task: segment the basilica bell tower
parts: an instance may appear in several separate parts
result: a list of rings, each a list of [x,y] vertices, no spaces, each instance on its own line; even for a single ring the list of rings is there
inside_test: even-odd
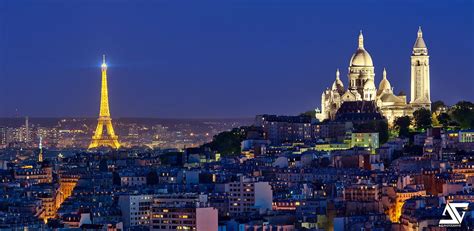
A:
[[[424,108],[430,110],[431,105],[430,96],[430,74],[428,50],[424,41],[422,31],[420,26],[419,28],[417,38],[415,43],[413,49],[411,57],[411,94],[410,103],[415,110],[420,108]]]

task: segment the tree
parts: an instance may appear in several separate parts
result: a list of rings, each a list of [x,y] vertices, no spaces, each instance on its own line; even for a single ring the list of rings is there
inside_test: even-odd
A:
[[[420,108],[413,113],[414,119],[414,123],[417,130],[424,130],[431,127],[432,125],[431,112],[428,110],[424,108]]]
[[[463,129],[474,128],[474,105],[472,102],[466,101],[460,101],[452,107],[450,112],[451,116],[452,119],[459,124],[459,126]]]
[[[218,134],[214,136],[212,141],[200,147],[207,147],[214,151],[218,152],[224,155],[228,155],[239,154],[241,151],[241,142],[245,139],[247,127],[243,127],[239,128],[235,128],[230,131],[225,131]]]
[[[398,117],[394,122],[394,126],[398,131],[399,137],[408,137],[409,135],[409,127],[411,123],[411,120],[409,116],[401,116],[403,117]]]
[[[442,113],[438,115],[437,118],[439,122],[439,124],[443,126],[444,128],[448,127],[451,121],[451,119],[448,113]]]
[[[376,123],[377,130],[379,131],[379,141],[380,145],[385,143],[387,142],[389,138],[388,123],[384,121],[380,121]]]
[[[445,104],[443,101],[439,100],[434,102],[431,105],[431,111],[436,113],[440,111],[447,106]]]

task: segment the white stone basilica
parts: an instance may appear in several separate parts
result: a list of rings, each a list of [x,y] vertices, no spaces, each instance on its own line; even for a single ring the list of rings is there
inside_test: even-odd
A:
[[[411,116],[416,109],[423,108],[430,109],[431,104],[430,97],[430,87],[429,60],[428,51],[422,35],[421,26],[418,31],[418,35],[412,52],[411,61],[411,99],[409,105],[405,93],[394,94],[393,89],[387,77],[387,73],[385,69],[383,71],[383,76],[377,89],[375,85],[375,75],[374,66],[370,55],[364,46],[364,38],[361,31],[358,40],[358,47],[355,53],[353,54],[349,64],[348,73],[349,86],[346,90],[340,78],[339,68],[336,72],[336,78],[331,88],[326,89],[322,94],[321,103],[321,111],[315,115],[320,121],[327,119],[334,119],[337,111],[344,102],[351,101],[375,101],[377,106],[382,114],[383,114],[391,125],[395,118],[406,115]]]

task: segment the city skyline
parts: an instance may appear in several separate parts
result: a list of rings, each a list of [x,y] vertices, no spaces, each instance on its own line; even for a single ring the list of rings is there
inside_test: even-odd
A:
[[[474,100],[473,96],[474,20],[473,1],[373,0],[214,0],[192,1],[137,0],[0,0],[0,192],[0,230],[24,230],[171,231],[184,230],[207,231],[323,231],[367,230],[388,231],[422,231],[474,230]]]
[[[432,101],[442,100],[451,105],[460,100],[473,100],[469,92],[472,85],[472,69],[469,65],[472,58],[472,24],[469,11],[470,2],[455,2],[441,10],[449,12],[459,12],[439,21],[440,5],[404,2],[400,3],[388,2],[384,4],[366,1],[359,5],[348,3],[344,6],[319,3],[300,2],[292,5],[281,1],[279,4],[232,2],[218,4],[219,12],[213,11],[211,4],[197,4],[203,12],[198,13],[192,10],[192,4],[185,6],[147,2],[142,6],[122,2],[109,6],[103,2],[93,5],[74,2],[70,6],[79,6],[88,11],[89,21],[80,23],[75,20],[84,19],[78,11],[68,7],[61,13],[53,12],[58,6],[52,1],[45,1],[51,4],[31,4],[8,2],[0,7],[3,17],[1,43],[0,67],[1,89],[7,95],[0,100],[0,116],[61,117],[79,116],[92,117],[97,114],[100,84],[99,60],[102,53],[108,54],[112,114],[116,117],[203,118],[229,118],[250,117],[260,113],[293,114],[320,107],[320,94],[332,81],[336,67],[341,70],[341,78],[346,80],[348,61],[356,46],[355,40],[361,28],[364,32],[367,48],[375,58],[375,82],[381,81],[383,67],[387,68],[391,80],[396,87],[395,92],[409,92],[409,57],[417,28],[421,25],[431,54]],[[49,16],[27,25],[38,14],[30,11],[39,5],[44,12],[52,12]],[[360,15],[348,21],[349,13],[367,8],[374,12],[373,16]],[[141,17],[132,17],[127,24],[117,16],[125,12],[133,16],[142,13]],[[64,27],[52,17],[71,14],[63,21],[72,25]],[[188,14],[158,14],[145,10],[146,5],[156,10]],[[405,13],[400,22],[395,19],[401,15],[384,11],[393,7]],[[138,35],[151,38],[142,38],[143,42],[131,41]],[[86,32],[83,39],[73,37],[80,32]],[[159,24],[169,19],[176,19],[167,24]],[[330,25],[325,25],[324,20],[335,21]],[[16,19],[23,14],[28,14],[27,18]],[[119,26],[130,33],[124,35]],[[173,94],[178,89],[185,94]],[[218,17],[223,17],[223,21],[214,21]],[[443,76],[449,76],[450,81],[445,81]],[[238,90],[250,86],[245,92]],[[382,16],[379,21],[373,19]],[[50,23],[47,27],[41,23]],[[289,88],[288,81],[293,83]]]

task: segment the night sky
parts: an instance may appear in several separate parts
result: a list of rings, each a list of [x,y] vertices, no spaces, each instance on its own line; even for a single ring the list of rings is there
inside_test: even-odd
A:
[[[293,114],[320,107],[321,92],[333,83],[336,68],[340,68],[343,81],[347,87],[347,70],[350,57],[356,49],[359,30],[363,30],[366,48],[373,58],[376,74],[376,86],[380,82],[383,68],[387,67],[388,77],[396,93],[402,90],[410,95],[410,57],[418,26],[422,26],[430,57],[431,69],[431,101],[441,99],[450,105],[462,99],[474,101],[474,40],[473,5],[472,1],[380,1],[277,1],[273,0],[209,1],[43,0],[0,0],[0,117],[23,116],[44,117],[79,116],[93,117],[98,115],[100,90],[100,63],[103,52],[108,57],[109,94],[112,117],[211,118],[251,117],[260,113]]]

